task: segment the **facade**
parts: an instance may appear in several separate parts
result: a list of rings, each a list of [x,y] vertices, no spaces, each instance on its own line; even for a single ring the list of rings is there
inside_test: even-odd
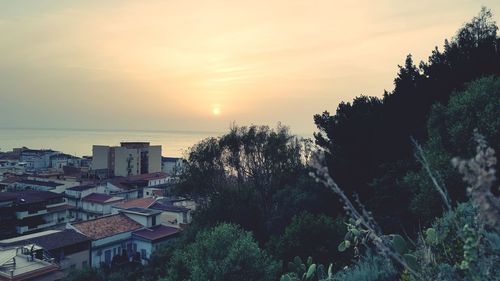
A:
[[[132,258],[136,250],[137,246],[134,247],[131,233],[144,227],[137,222],[123,214],[116,214],[82,222],[72,224],[67,226],[93,239],[92,240],[91,245],[91,259],[90,263],[92,267],[99,267],[103,264],[111,265],[114,258],[120,256],[125,255],[129,258]]]
[[[125,198],[111,195],[104,194],[98,193],[91,193],[81,199],[81,206],[78,211],[79,213],[77,216],[79,219],[86,220],[95,218],[110,214],[112,210],[112,205],[123,202]]]
[[[50,166],[51,168],[62,172],[64,167],[71,167],[80,168],[81,166],[81,158],[80,158],[70,155],[62,153],[58,153],[60,154],[55,154],[50,157]]]
[[[149,260],[152,253],[156,250],[163,244],[170,239],[176,236],[180,233],[180,229],[163,225],[157,225],[150,228],[138,230],[133,232],[132,236],[133,240],[137,246],[137,250],[140,256],[141,262],[145,265]]]
[[[62,226],[75,219],[71,215],[71,211],[74,207],[67,205],[64,201],[62,194],[45,191],[27,190],[26,191],[6,192],[0,192],[0,215],[2,223],[0,225],[0,238],[6,238],[18,235],[33,233]]]
[[[103,264],[110,265],[134,260],[139,262],[146,263],[148,262],[152,252],[169,239],[179,233],[181,229],[165,226],[159,224],[159,211],[137,207],[119,211],[119,213],[83,222],[69,224],[68,227],[92,238],[91,251],[91,263],[92,267],[99,267]]]
[[[20,162],[26,163],[26,170],[41,170],[49,168],[51,164],[50,160],[52,155],[58,154],[60,153],[52,150],[48,150],[40,149],[42,150],[26,149],[21,149],[19,159]]]
[[[162,224],[178,228],[191,223],[192,219],[191,214],[191,210],[185,207],[164,204],[157,202],[148,208],[162,212],[161,213],[160,220]]]
[[[95,176],[100,178],[104,178],[120,176],[125,177],[136,175],[161,172],[161,145],[151,146],[149,142],[122,142],[119,146],[109,147],[111,146],[93,145],[92,171]]]
[[[183,167],[183,162],[182,158],[172,157],[162,157],[162,171],[166,173],[171,175],[176,176],[180,173]]]

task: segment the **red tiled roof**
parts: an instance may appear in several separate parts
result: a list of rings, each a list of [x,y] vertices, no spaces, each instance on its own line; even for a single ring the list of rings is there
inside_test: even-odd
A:
[[[174,235],[180,232],[181,230],[177,228],[162,225],[158,225],[151,228],[143,229],[133,232],[134,235],[144,238],[148,240],[156,240],[164,238],[170,236]]]
[[[75,229],[85,235],[95,240],[115,235],[126,232],[137,230],[143,227],[143,226],[130,218],[123,214],[116,214],[95,219],[72,224]]]
[[[126,202],[114,205],[116,207],[124,209],[125,209],[137,207],[142,208],[148,208],[156,202],[156,199],[152,198],[140,198],[138,199],[130,200]]]

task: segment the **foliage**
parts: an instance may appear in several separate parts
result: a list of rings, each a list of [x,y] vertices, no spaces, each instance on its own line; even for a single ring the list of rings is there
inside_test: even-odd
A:
[[[174,280],[178,281],[185,280],[211,280],[215,281],[230,280],[275,280],[279,269],[279,263],[273,260],[262,250],[258,246],[249,232],[244,231],[240,228],[231,224],[222,224],[200,232],[197,236],[195,241],[182,249],[176,250],[168,264],[168,269],[166,275],[160,280]]]
[[[449,163],[453,155],[470,156],[474,153],[473,148],[473,132],[475,128],[480,128],[480,132],[490,141],[493,147],[500,147],[500,134],[498,130],[500,126],[500,107],[496,106],[500,101],[500,77],[488,76],[467,84],[467,88],[463,91],[454,93],[446,106],[439,104],[434,105],[430,114],[428,124],[429,139],[425,146],[424,153],[432,168],[440,171],[439,178],[443,186],[448,186],[449,194],[454,201],[462,201],[466,200],[465,185],[458,173]],[[408,172],[405,178],[405,184],[412,187],[413,193],[411,204],[412,213],[420,217],[422,226],[429,225],[433,218],[441,214],[441,201],[428,176],[427,172],[423,169]]]
[[[91,280],[96,281],[104,281],[105,277],[103,273],[99,270],[94,268],[86,267],[81,270],[71,270],[68,274],[63,280],[66,281],[87,281]]]
[[[330,279],[325,279],[328,281],[384,281],[397,280],[398,274],[396,270],[388,259],[382,256],[378,256],[374,255],[368,253],[367,255],[363,257],[360,261],[353,266],[339,271]]]
[[[337,247],[343,237],[346,228],[343,220],[339,218],[335,220],[325,215],[315,215],[305,212],[294,217],[281,236],[273,239],[268,243],[268,247],[274,256],[284,261],[291,260],[294,256],[310,257],[318,262],[328,264],[326,263],[334,262],[336,266],[344,266],[349,262],[350,258],[348,254],[338,252]],[[335,256],[335,260],[330,259]]]
[[[419,224],[419,217],[409,211],[407,203],[412,194],[407,191],[412,186],[396,184],[411,170],[419,169],[412,155],[413,149],[410,139],[411,135],[418,141],[426,140],[427,134],[426,121],[434,102],[446,103],[453,92],[462,90],[465,83],[490,74],[500,75],[500,53],[497,48],[499,41],[496,33],[497,27],[489,10],[483,9],[479,14],[461,28],[453,39],[445,42],[443,50],[435,49],[427,61],[416,66],[411,56],[407,57],[394,82],[394,91],[384,93],[383,99],[360,96],[351,103],[341,103],[333,116],[326,112],[314,116],[314,120],[320,132],[315,135],[316,143],[327,151],[327,165],[334,179],[345,191],[349,197],[355,192],[373,211],[376,218],[392,217],[380,220],[382,228],[391,232],[400,231],[397,226],[403,225],[406,229],[415,233]],[[427,222],[440,212],[434,201],[426,218]],[[432,189],[418,195],[423,200],[427,196],[432,198]],[[413,204],[413,208],[418,212],[427,210],[424,206]],[[497,111],[496,102],[489,105],[492,113]],[[455,140],[468,140],[463,135]],[[398,203],[394,198],[398,198],[403,203]],[[450,159],[445,155],[441,155],[443,159]],[[391,210],[393,214],[387,214],[387,210]],[[383,196],[389,193],[393,196]]]

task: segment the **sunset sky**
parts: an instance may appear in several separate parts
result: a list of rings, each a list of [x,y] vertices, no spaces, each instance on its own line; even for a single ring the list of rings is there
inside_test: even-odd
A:
[[[188,130],[225,131],[234,120],[238,124],[287,124],[297,133],[311,133],[314,129],[312,116],[325,110],[334,111],[340,101],[349,101],[360,94],[381,96],[384,89],[391,90],[398,64],[402,64],[407,54],[412,53],[416,61],[427,58],[434,46],[442,46],[444,39],[452,37],[463,24],[478,13],[483,4],[491,9],[496,21],[500,22],[500,1],[427,0],[413,1],[390,0],[376,1],[253,0],[249,1],[230,0],[198,1],[185,0],[143,1],[118,0],[114,1],[44,1],[0,0],[0,127],[22,128],[132,129],[155,130]]]

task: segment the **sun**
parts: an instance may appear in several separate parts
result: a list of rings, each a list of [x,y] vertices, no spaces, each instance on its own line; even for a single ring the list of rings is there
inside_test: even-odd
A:
[[[214,107],[213,107],[212,111],[213,115],[218,116],[216,115],[220,115],[221,111],[220,112],[220,107],[216,106]]]

